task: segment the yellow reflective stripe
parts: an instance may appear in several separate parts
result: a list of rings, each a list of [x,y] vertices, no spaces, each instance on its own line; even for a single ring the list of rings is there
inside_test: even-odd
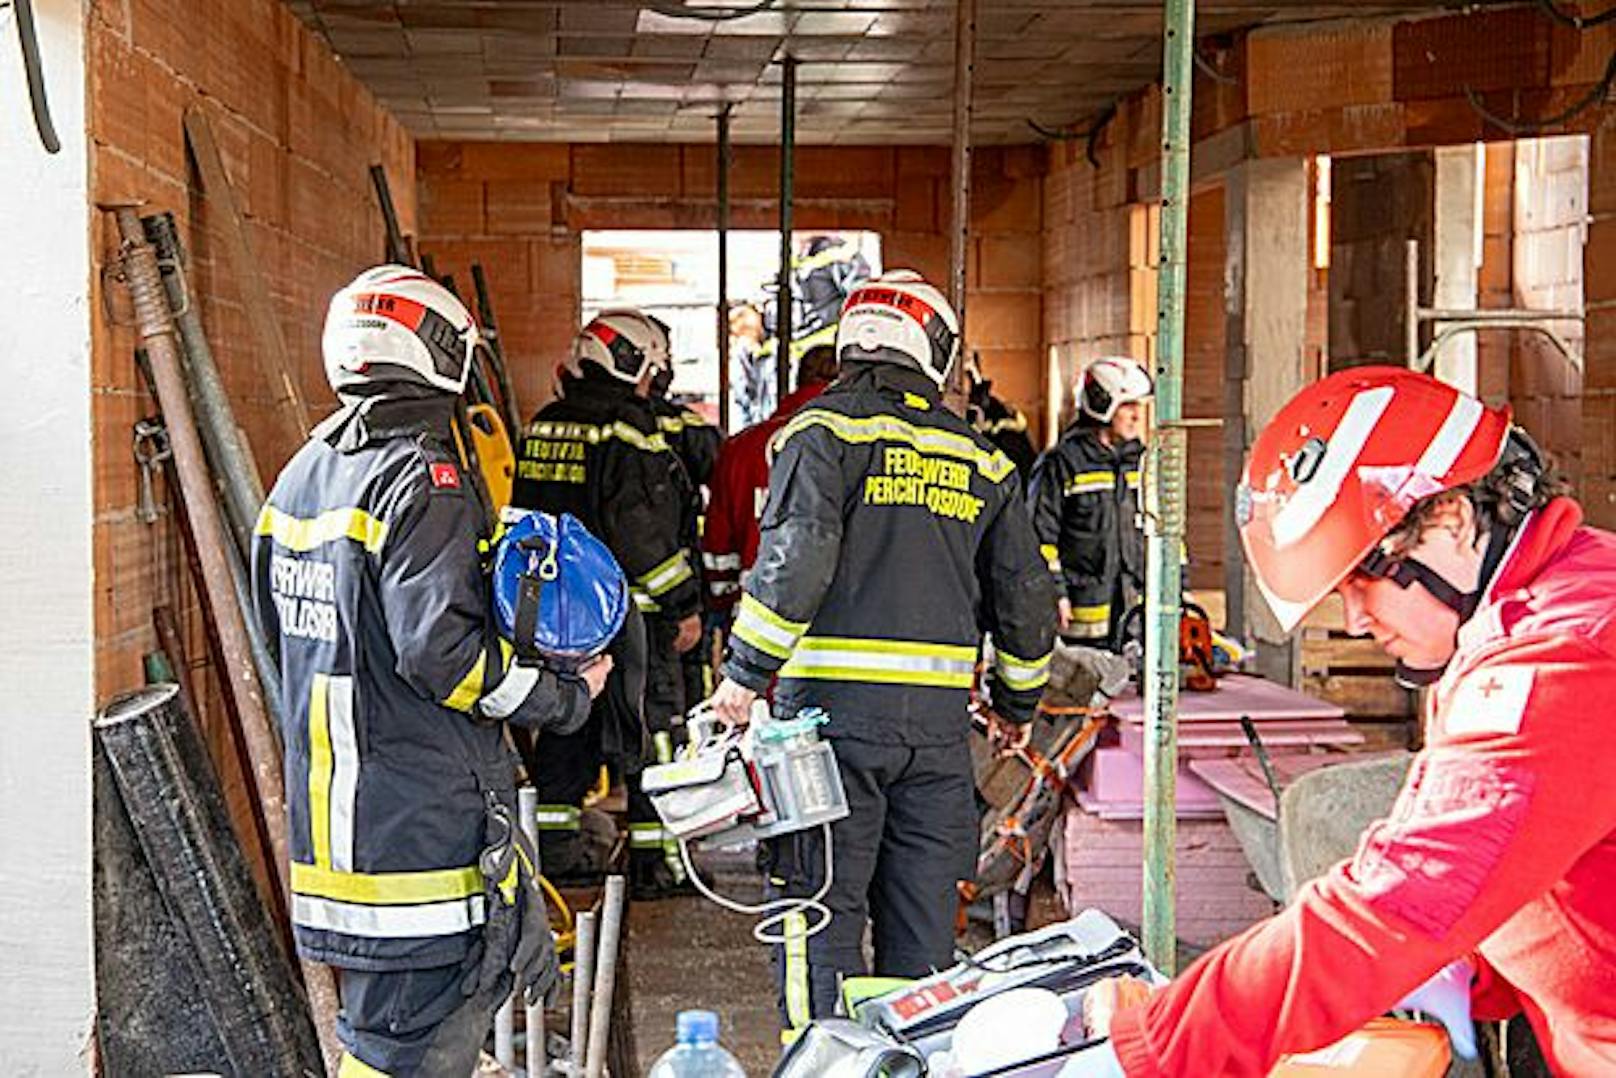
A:
[[[620,420],[604,426],[556,421],[538,421],[529,425],[524,432],[524,438],[528,437],[546,440],[579,441],[598,444],[614,440],[621,440],[640,449],[651,452],[667,452],[668,448],[666,440],[660,432],[647,434]]]
[[[1076,474],[1069,478],[1063,486],[1063,493],[1067,495],[1112,491],[1116,486],[1116,474],[1109,471],[1091,471]]]
[[[356,507],[328,510],[313,518],[298,518],[267,504],[261,510],[255,529],[256,535],[272,537],[277,544],[297,552],[306,552],[328,543],[343,539],[353,539],[371,553],[379,553],[384,544],[388,529],[387,523]]]
[[[923,451],[951,456],[973,464],[984,477],[997,484],[1014,473],[1014,464],[1000,451],[985,451],[969,437],[942,430],[919,427],[893,415],[856,418],[820,410],[812,410],[796,415],[772,440],[772,450],[776,455],[791,438],[802,431],[815,426],[824,427],[841,440],[856,444],[864,444],[883,440],[903,442]]]
[[[1052,572],[1058,572],[1062,570],[1058,548],[1052,544],[1043,544],[1038,548]]]
[[[689,428],[704,427],[708,426],[706,421],[699,413],[686,409],[674,416],[659,416],[657,420],[659,429],[665,434],[678,434]]]
[[[780,676],[788,678],[851,681],[944,688],[970,688],[975,672],[976,648],[969,646],[936,644],[923,642],[831,637],[802,637],[791,658],[780,671]]]
[[[841,262],[850,262],[857,253],[850,244],[840,243],[800,259],[793,259],[792,266],[798,271],[810,270]]]
[[[1110,604],[1088,606],[1073,606],[1072,611],[1072,617],[1074,621],[1082,623],[1092,623],[1109,621],[1110,615]]]
[[[793,1029],[801,1030],[812,1022],[812,1015],[805,915],[801,911],[788,914],[784,919],[784,977],[788,1021]]]
[[[1006,432],[1022,432],[1028,430],[1028,421],[1025,415],[1018,410],[1012,416],[990,421],[985,421],[975,428],[980,432],[986,434],[992,434]]]
[[[659,823],[631,823],[629,827],[630,835],[630,848],[635,849],[654,849],[661,850],[667,834]]]
[[[650,597],[659,598],[693,576],[693,571],[690,565],[685,550],[681,549],[664,561],[638,577],[638,581]]]
[[[367,905],[412,905],[459,900],[483,894],[483,878],[476,866],[448,869],[372,874],[336,871],[327,867],[294,861],[291,865],[291,890],[297,894]]]
[[[639,610],[644,613],[651,613],[658,612],[662,609],[661,605],[654,600],[639,587],[630,586],[630,595]]]
[[[1051,656],[1047,654],[1036,660],[1023,660],[998,649],[995,653],[995,668],[1003,684],[1013,691],[1028,691],[1042,687],[1049,681],[1049,664]]]
[[[748,593],[743,593],[732,635],[760,651],[779,659],[787,659],[798,639],[808,626],[806,622],[793,622],[778,614]]]
[[[308,724],[309,750],[309,814],[312,854],[316,865],[325,867],[331,864],[330,801],[333,767],[328,710],[328,676],[317,672],[312,679]]]
[[[652,741],[656,760],[660,764],[672,763],[674,751],[671,733],[667,731],[659,731],[652,734]]]
[[[925,398],[912,392],[905,391],[903,395],[904,404],[909,407],[919,411],[928,411],[932,408],[930,402]]]
[[[472,667],[443,702],[446,707],[462,712],[470,712],[482,695],[486,669],[486,651],[480,651]]]
[[[1141,479],[1141,473],[1137,470],[1129,471],[1124,474],[1125,481],[1128,486],[1135,489],[1140,485]]]
[[[346,1051],[342,1054],[336,1078],[391,1078],[388,1073],[372,1067]]]

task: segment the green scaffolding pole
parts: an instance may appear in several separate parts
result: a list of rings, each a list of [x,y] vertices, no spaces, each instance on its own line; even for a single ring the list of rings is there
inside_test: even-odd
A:
[[[1176,971],[1175,879],[1178,660],[1182,553],[1184,549],[1187,432],[1182,423],[1182,379],[1183,373],[1194,24],[1194,0],[1165,0],[1159,299],[1154,421],[1147,467],[1149,479],[1144,495],[1147,542],[1144,703],[1146,719],[1145,744],[1144,865],[1142,932],[1146,955],[1167,975]]]

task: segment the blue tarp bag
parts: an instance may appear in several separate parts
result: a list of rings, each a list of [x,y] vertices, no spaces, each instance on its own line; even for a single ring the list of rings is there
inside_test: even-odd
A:
[[[493,566],[493,610],[498,631],[514,645],[518,658],[542,661],[555,668],[574,669],[603,652],[622,627],[630,600],[625,575],[607,547],[569,513],[556,517],[540,511],[505,510],[506,528],[497,545]]]

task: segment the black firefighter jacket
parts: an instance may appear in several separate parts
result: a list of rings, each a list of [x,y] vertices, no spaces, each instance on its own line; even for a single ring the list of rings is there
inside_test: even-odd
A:
[[[477,867],[490,795],[514,810],[513,765],[498,719],[532,727],[572,729],[587,718],[590,698],[581,680],[511,663],[509,650],[494,630],[479,547],[486,517],[450,449],[452,398],[434,396],[353,402],[319,427],[278,477],[258,520],[252,554],[255,608],[283,677],[285,781],[290,823],[292,922],[301,955],[344,968],[387,970],[445,965],[463,960],[486,915],[483,880]]]
[[[678,466],[647,402],[630,387],[588,364],[582,377],[567,379],[564,396],[540,409],[521,437],[512,500],[513,506],[574,515],[611,550],[629,578],[631,593],[642,612],[676,620],[698,611],[701,592],[680,525],[686,508],[673,470]]]
[[[1095,428],[1074,425],[1066,429],[1055,446],[1040,456],[1033,470],[1029,493],[1035,530],[1041,550],[1061,592],[1071,602],[1073,617],[1066,636],[1104,647],[1116,644],[1116,629],[1144,588],[1144,543],[1138,520],[1142,443],[1135,439],[1112,447],[1102,443]]]
[[[840,380],[793,417],[777,434],[758,557],[747,575],[723,673],[757,691],[778,671],[775,703],[787,713],[815,705],[829,712],[828,734],[911,746],[961,740],[968,729],[966,708],[984,633],[991,633],[994,647],[993,701],[1007,719],[1028,719],[1045,683],[1053,633],[1054,596],[1035,544],[1012,463],[940,404],[937,389],[921,373],[892,363],[856,363]]]

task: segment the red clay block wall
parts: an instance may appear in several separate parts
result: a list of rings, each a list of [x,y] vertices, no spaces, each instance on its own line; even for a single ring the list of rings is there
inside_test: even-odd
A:
[[[493,303],[522,408],[529,414],[550,397],[553,366],[566,355],[579,318],[582,231],[594,229],[711,229],[715,222],[715,150],[708,145],[658,146],[422,142],[418,147],[422,249],[441,271],[469,281],[469,263],[480,260],[488,274]],[[996,390],[1035,418],[1042,413],[1041,308],[1042,153],[1032,147],[979,149],[973,170],[971,251],[968,258],[967,347],[977,349]],[[796,153],[795,224],[798,229],[867,229],[881,232],[886,266],[913,268],[942,286],[948,272],[949,154],[943,147],[800,147]],[[731,227],[766,230],[777,224],[778,149],[742,145],[735,149],[731,181]]]
[[[92,193],[97,201],[144,199],[149,209],[175,212],[191,257],[189,277],[216,359],[267,486],[298,442],[271,406],[263,356],[246,320],[241,293],[221,241],[221,214],[211,209],[189,171],[181,123],[184,108],[204,100],[276,312],[313,415],[324,415],[333,404],[318,356],[320,328],[331,291],[382,256],[382,224],[367,178],[370,163],[385,162],[400,212],[407,224],[414,219],[413,140],[276,0],[139,0],[92,5],[88,29]],[[95,492],[94,548],[98,695],[103,699],[143,683],[142,656],[154,648],[153,604],[174,606],[203,703],[204,725],[236,807],[241,808],[240,779],[224,746],[218,675],[208,662],[203,619],[172,510],[149,526],[136,518],[138,472],[131,454],[131,425],[156,411],[132,360],[136,335],[103,315],[99,273],[92,285],[97,313],[92,329]],[[115,247],[110,221],[91,207],[91,235],[98,267]],[[155,491],[161,503],[175,499],[160,480]],[[128,308],[122,286],[112,286],[113,299]]]

